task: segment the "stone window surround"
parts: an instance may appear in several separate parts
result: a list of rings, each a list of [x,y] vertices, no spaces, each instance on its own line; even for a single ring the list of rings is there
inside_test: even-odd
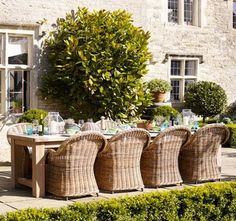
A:
[[[234,16],[234,7],[236,7],[236,0],[233,0],[232,3],[232,25],[233,29],[236,29],[236,13]]]
[[[180,80],[180,90],[179,95],[180,99],[171,101],[173,103],[180,103],[184,101],[185,85],[185,80],[193,80],[197,81],[198,71],[199,67],[199,63],[201,63],[201,58],[193,57],[182,57],[175,56],[177,57],[169,57],[168,68],[169,66],[168,74],[170,82],[172,81],[170,80]],[[196,66],[195,75],[185,75],[185,61],[196,61]],[[176,75],[171,75],[171,61],[174,60],[181,61],[180,74],[180,76]],[[171,95],[169,95],[169,98],[171,98]]]
[[[33,41],[35,32],[32,30],[9,29],[1,29],[0,27],[0,36],[2,40],[2,48],[0,48],[1,61],[0,65],[1,83],[1,101],[0,113],[6,113],[8,110],[9,104],[7,99],[8,95],[7,93],[8,87],[8,76],[10,71],[31,71],[33,68]],[[8,46],[8,40],[9,36],[18,37],[27,37],[28,39],[28,58],[27,65],[15,64],[8,64],[8,55],[6,50]]]
[[[207,25],[204,23],[206,23],[204,15],[204,11],[206,7],[206,1],[204,0],[193,0],[193,18],[192,25],[190,26],[194,26],[201,27]],[[186,23],[184,21],[184,2],[185,1],[182,0],[178,1],[178,25],[186,25]],[[168,22],[168,0],[163,0],[164,12],[164,14],[163,19],[164,23],[172,25],[176,23]]]

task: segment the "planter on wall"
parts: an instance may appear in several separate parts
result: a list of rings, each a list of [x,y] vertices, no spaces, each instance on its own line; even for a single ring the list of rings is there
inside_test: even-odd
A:
[[[153,95],[154,97],[154,102],[159,103],[157,102],[163,103],[161,102],[165,102],[166,98],[166,93],[155,92]]]
[[[152,122],[148,121],[146,122],[141,122],[137,123],[137,127],[140,128],[142,128],[148,130],[150,130],[154,127],[153,126]]]

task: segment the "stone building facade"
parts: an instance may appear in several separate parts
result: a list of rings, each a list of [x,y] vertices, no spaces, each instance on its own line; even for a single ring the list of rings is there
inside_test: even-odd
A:
[[[173,102],[178,103],[183,100],[186,85],[193,81],[206,80],[213,81],[221,85],[227,92],[229,103],[235,102],[236,98],[236,26],[233,22],[236,18],[233,14],[236,10],[236,2],[232,0],[123,0],[112,1],[114,0],[56,0],[42,0],[38,1],[34,0],[0,0],[0,39],[1,107],[1,113],[5,113],[10,108],[17,107],[23,110],[22,106],[26,108],[44,108],[48,107],[47,103],[39,99],[37,94],[41,73],[44,68],[40,59],[40,51],[42,40],[42,33],[49,30],[58,17],[65,17],[66,13],[83,6],[87,7],[91,10],[96,9],[105,9],[109,10],[124,9],[132,13],[135,25],[140,26],[151,33],[150,47],[153,57],[149,64],[149,73],[146,80],[153,78],[160,78],[165,79],[171,82],[174,88],[169,97]],[[43,19],[47,19],[47,24],[40,25]]]

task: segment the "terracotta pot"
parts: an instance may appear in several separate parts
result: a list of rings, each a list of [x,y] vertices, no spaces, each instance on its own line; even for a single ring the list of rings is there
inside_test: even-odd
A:
[[[158,102],[156,103],[161,102],[165,102],[166,97],[166,93],[154,92],[156,93],[153,93],[154,98],[154,102]]]
[[[12,112],[15,113],[22,113],[22,108],[13,108]]]
[[[150,130],[154,127],[153,126],[152,122],[139,122],[141,123],[137,123],[137,127],[140,128],[147,129],[145,130]]]

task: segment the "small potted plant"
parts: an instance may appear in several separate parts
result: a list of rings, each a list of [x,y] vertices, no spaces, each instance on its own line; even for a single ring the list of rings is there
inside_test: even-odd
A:
[[[12,104],[12,109],[13,113],[22,113],[22,101],[20,100],[14,100]]]
[[[153,126],[153,121],[151,120],[142,119],[138,121],[137,122],[137,126],[138,128],[142,128],[148,130],[152,130]]]
[[[154,79],[150,81],[149,81],[147,85],[147,86],[151,93],[153,93],[154,98],[154,102],[165,102],[166,97],[166,93],[170,91],[171,91],[172,88],[169,82],[165,80],[158,79]]]
[[[153,120],[155,120],[155,111],[153,110],[156,110],[152,108],[148,108],[143,112],[142,117],[142,119],[137,121],[137,127],[139,128],[143,128],[147,130],[152,130],[153,128]]]

